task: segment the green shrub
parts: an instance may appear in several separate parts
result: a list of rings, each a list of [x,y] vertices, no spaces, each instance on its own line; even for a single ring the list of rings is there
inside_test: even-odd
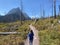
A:
[[[60,33],[60,32],[53,30],[42,30],[44,31],[40,31],[39,34],[40,41],[40,45],[60,45],[60,35],[59,37]]]
[[[35,25],[34,23],[34,25],[39,31],[40,45],[60,45],[60,24],[58,23],[58,19],[54,19],[50,18],[51,19],[47,19],[39,20],[37,21]],[[52,26],[52,24],[53,24],[53,25]]]
[[[29,29],[29,26],[32,21],[23,21],[23,25],[22,26],[20,21],[16,21],[18,22],[6,23],[0,23],[0,32],[14,32],[12,31],[16,32],[20,32],[20,34],[12,35],[0,35],[0,45],[24,45],[24,41],[26,40]]]

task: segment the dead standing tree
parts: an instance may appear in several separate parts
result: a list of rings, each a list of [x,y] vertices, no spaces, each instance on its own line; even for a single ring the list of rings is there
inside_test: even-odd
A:
[[[23,4],[22,0],[20,0],[21,12],[20,17],[21,23],[22,25],[22,16],[23,8]]]
[[[54,17],[56,20],[56,0],[54,0]]]
[[[43,20],[45,17],[45,10],[43,8]]]
[[[53,0],[52,1],[52,17],[53,15]]]
[[[60,16],[60,4],[59,7],[59,11],[58,16]]]

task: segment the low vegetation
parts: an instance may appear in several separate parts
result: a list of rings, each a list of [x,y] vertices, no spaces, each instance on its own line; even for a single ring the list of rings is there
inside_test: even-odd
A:
[[[0,45],[24,45],[24,42],[27,37],[28,32],[29,30],[29,26],[31,22],[32,21],[22,21],[22,25],[20,21],[16,21],[18,22],[6,23],[0,23],[0,32],[20,32],[20,34],[16,34],[12,35],[14,34],[8,35],[0,35]]]
[[[34,25],[38,30],[39,32],[40,44],[41,45],[60,45],[60,24],[58,19],[54,19],[50,18],[52,19],[41,19],[37,21]]]

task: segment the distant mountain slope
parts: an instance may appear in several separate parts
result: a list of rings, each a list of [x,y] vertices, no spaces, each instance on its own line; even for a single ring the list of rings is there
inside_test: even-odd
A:
[[[22,21],[26,20],[30,20],[31,18],[24,12],[22,12],[19,8],[15,8],[11,10],[4,16],[0,16],[0,22],[13,22],[18,20],[22,20]]]

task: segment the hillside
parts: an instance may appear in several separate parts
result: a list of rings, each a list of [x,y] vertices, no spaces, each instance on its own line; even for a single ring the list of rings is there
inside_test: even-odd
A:
[[[18,8],[14,8],[12,9],[4,16],[0,16],[0,22],[12,22],[20,20],[24,21],[25,20],[30,20],[31,18],[24,12],[23,12]]]
[[[25,41],[27,37],[27,33],[29,32],[29,25],[32,21],[27,22],[29,21],[23,21],[23,25],[22,26],[20,21],[16,21],[18,22],[8,23],[0,23],[0,32],[20,32],[20,34],[16,34],[4,35],[0,35],[0,45],[24,45],[24,41]]]
[[[39,33],[40,43],[40,45],[60,45],[60,26],[59,19],[48,18],[46,19],[40,19],[33,25],[37,28],[35,29],[38,29]]]

